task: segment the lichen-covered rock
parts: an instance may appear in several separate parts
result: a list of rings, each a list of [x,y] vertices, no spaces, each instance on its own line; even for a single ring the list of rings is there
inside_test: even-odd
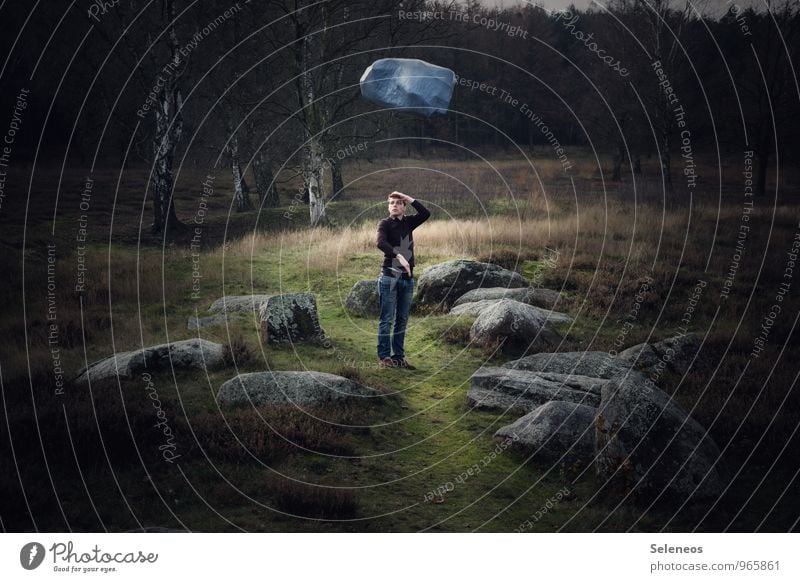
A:
[[[502,299],[480,312],[470,330],[470,340],[478,345],[490,346],[502,343],[501,350],[506,353],[513,354],[545,351],[557,346],[561,339],[560,335],[547,327],[548,319],[543,315],[541,310],[511,299]]]
[[[656,382],[665,370],[682,375],[688,371],[701,345],[700,338],[694,334],[686,334],[666,339],[655,343],[643,343],[626,349],[618,354],[618,358],[632,364],[637,369],[650,376]]]
[[[541,405],[553,400],[558,400],[582,404],[595,407],[599,405],[601,389],[607,380],[576,375],[541,372],[532,372],[496,367],[481,367],[470,378],[471,385],[467,395],[467,401],[473,407],[483,409],[519,410],[527,413]]]
[[[441,307],[448,309],[459,298],[468,291],[482,287],[496,287],[515,288],[528,287],[529,283],[526,279],[516,272],[505,269],[497,265],[468,260],[453,260],[431,266],[425,269],[420,275],[417,282],[416,302],[422,305]]]
[[[539,307],[547,309],[554,309],[561,298],[560,292],[545,288],[523,287],[516,288],[496,287],[490,288],[479,288],[468,291],[456,300],[452,307],[460,306],[465,303],[476,302],[486,300],[508,298]]]
[[[355,284],[345,299],[344,304],[345,310],[351,315],[363,317],[370,317],[379,316],[379,308],[378,283],[377,279],[359,281]]]
[[[490,288],[479,288],[468,291],[459,297],[453,304],[453,308],[463,304],[487,300],[493,300],[506,298],[513,299],[524,302],[528,294],[530,287],[509,288],[503,287],[492,287]]]
[[[148,347],[140,350],[119,353],[93,363],[80,371],[75,381],[80,385],[116,377],[131,378],[137,373],[152,372],[173,368],[180,369],[192,368],[199,369],[214,369],[223,366],[225,349],[224,345],[201,339],[191,339]]]
[[[495,305],[503,299],[485,299],[479,301],[463,303],[450,309],[450,314],[457,315],[479,316],[486,309]],[[564,313],[557,312],[526,304],[524,304],[526,310],[533,313],[543,320],[547,323],[556,325],[572,322],[572,318],[568,315]]]
[[[222,406],[260,406],[269,405],[278,406],[283,405],[314,406],[351,399],[381,396],[380,393],[346,378],[332,374],[314,371],[277,371],[241,374],[223,383],[217,394],[217,401]]]
[[[541,353],[531,355],[505,363],[502,367],[522,370],[560,373],[565,374],[573,374],[598,378],[609,379],[617,374],[631,369],[631,364],[623,360],[618,359],[606,352],[594,351],[587,351],[583,352]]]
[[[263,343],[294,343],[299,342],[322,343],[325,339],[324,331],[321,327],[318,318],[315,296],[311,293],[289,293],[272,296],[262,305],[259,313],[261,322],[261,337]]]
[[[601,389],[601,400],[595,425],[597,473],[604,478],[621,480],[636,493],[650,499],[659,496],[684,500],[691,496],[695,499],[710,498],[720,495],[724,487],[723,471],[720,465],[720,451],[705,429],[685,412],[677,403],[640,373],[632,371],[614,376]]]
[[[526,295],[523,301],[528,304],[547,309],[556,309],[560,303],[563,303],[563,298],[559,291],[538,287],[530,287],[527,291]]]
[[[594,421],[597,409],[587,405],[563,401],[550,401],[538,407],[513,423],[501,428],[495,433],[496,437],[512,438],[512,446],[522,450],[536,458],[556,462],[560,460],[572,462],[579,461],[584,464],[590,464],[594,455]]]
[[[256,294],[254,295],[240,295],[238,296],[230,295],[222,297],[216,300],[209,306],[208,311],[215,314],[220,313],[228,313],[241,312],[247,314],[260,311],[261,306],[272,296],[264,294]]]

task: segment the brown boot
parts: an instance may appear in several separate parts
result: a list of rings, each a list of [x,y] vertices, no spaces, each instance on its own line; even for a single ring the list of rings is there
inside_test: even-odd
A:
[[[396,367],[404,368],[410,370],[416,370],[417,368],[408,362],[407,358],[393,358]]]
[[[396,361],[389,357],[384,357],[386,358],[381,358],[378,363],[379,367],[382,368],[392,368],[397,367],[397,365]]]

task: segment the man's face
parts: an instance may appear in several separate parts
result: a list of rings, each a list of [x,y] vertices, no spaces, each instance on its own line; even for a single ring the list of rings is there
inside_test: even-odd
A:
[[[388,207],[390,216],[399,218],[403,216],[405,211],[405,205],[403,200],[397,199],[388,199]]]

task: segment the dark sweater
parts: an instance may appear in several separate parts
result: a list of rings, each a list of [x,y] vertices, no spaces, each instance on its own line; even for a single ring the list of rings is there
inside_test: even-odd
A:
[[[417,214],[413,216],[404,216],[400,219],[388,217],[379,222],[377,230],[377,247],[384,252],[383,267],[393,267],[406,273],[397,259],[397,254],[402,254],[408,261],[413,273],[414,259],[412,231],[430,217],[430,213],[417,199],[410,205],[416,209]]]

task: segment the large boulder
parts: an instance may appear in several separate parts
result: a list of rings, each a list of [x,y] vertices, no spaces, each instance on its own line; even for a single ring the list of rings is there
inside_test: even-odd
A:
[[[362,397],[373,397],[381,394],[376,391],[341,376],[315,371],[277,371],[241,374],[223,383],[217,394],[217,401],[222,406],[239,406],[286,405],[313,406]]]
[[[423,270],[418,279],[417,283],[416,302],[422,305],[450,307],[459,298],[468,291],[483,287],[495,287],[518,288],[529,287],[529,282],[518,273],[503,268],[497,265],[469,260],[453,260],[431,266]]]
[[[693,419],[671,398],[640,373],[632,371],[615,376],[602,387],[601,400],[595,424],[597,474],[604,478],[619,480],[636,493],[651,498],[655,496],[682,499],[692,496],[696,499],[719,496],[725,486],[720,465],[720,451],[705,429]]]
[[[497,304],[502,299],[487,299],[478,301],[465,303],[453,307],[450,311],[450,314],[476,316],[480,315],[484,310]],[[566,314],[549,310],[522,303],[527,306],[524,309],[535,314],[539,317],[544,319],[546,323],[558,325],[572,322],[572,317]]]
[[[191,339],[148,347],[140,350],[119,353],[93,363],[80,371],[75,381],[79,384],[104,380],[115,377],[130,378],[139,373],[152,372],[173,368],[182,369],[190,368],[201,369],[214,369],[224,365],[225,346],[203,339]]]
[[[252,295],[242,295],[236,296],[232,295],[224,296],[216,300],[209,306],[208,311],[215,314],[220,313],[231,313],[238,312],[248,314],[259,311],[263,303],[267,302],[271,295],[261,294],[256,294]]]
[[[547,309],[555,309],[559,304],[559,302],[563,302],[563,298],[559,291],[549,289],[540,287],[529,287],[524,302],[535,306]]]
[[[537,372],[549,372],[565,374],[573,374],[605,379],[609,379],[621,372],[625,372],[631,369],[631,364],[615,357],[606,352],[594,351],[587,351],[583,352],[541,353],[531,355],[505,363],[502,367]]]
[[[514,299],[521,302],[547,309],[554,309],[561,297],[558,291],[543,288],[525,287],[514,288],[498,287],[491,288],[479,288],[468,291],[458,298],[453,305],[455,307],[467,303],[493,299],[504,299],[502,298]]]
[[[682,375],[688,371],[701,345],[700,338],[694,334],[686,334],[670,338],[654,343],[643,343],[626,349],[618,354],[618,358],[634,365],[637,369],[650,376],[656,382],[665,370]]]
[[[546,351],[558,345],[561,339],[560,335],[547,327],[548,321],[540,309],[509,299],[502,299],[480,313],[470,329],[470,340],[478,345],[488,346],[502,344],[501,349],[506,353],[513,354]]]
[[[467,401],[473,407],[481,409],[501,409],[528,412],[552,400],[566,401],[596,407],[600,404],[601,387],[608,381],[600,379],[576,375],[545,372],[532,372],[496,367],[481,367],[470,377],[471,385],[467,395]]]
[[[583,404],[563,401],[550,401],[538,407],[513,423],[498,430],[494,436],[512,439],[512,447],[522,450],[536,458],[555,462],[561,460],[578,460],[584,464],[590,464],[593,458],[595,445],[594,422],[597,409]]]
[[[351,315],[363,317],[373,317],[379,315],[380,308],[378,292],[378,283],[377,279],[361,280],[355,284],[345,299],[344,304],[345,310]]]
[[[295,343],[299,342],[322,343],[325,339],[325,334],[319,323],[315,297],[312,293],[289,293],[280,295],[272,296],[262,305],[259,313],[261,322],[261,337],[263,343]]]

